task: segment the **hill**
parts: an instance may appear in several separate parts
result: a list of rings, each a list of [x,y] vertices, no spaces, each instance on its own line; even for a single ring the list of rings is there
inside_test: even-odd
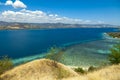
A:
[[[14,68],[14,69],[11,70],[7,72],[0,76],[0,80],[58,80],[56,79],[71,77],[79,75],[71,69],[60,63],[56,63],[58,64],[55,66],[53,65],[53,61],[46,59],[40,59],[42,60],[37,60],[24,64]]]
[[[44,29],[59,28],[113,28],[118,27],[118,26],[106,24],[71,24],[57,23],[26,23],[12,22],[8,22],[0,21],[0,30],[11,29]]]
[[[110,66],[99,70],[98,71],[90,72],[88,74],[74,77],[70,78],[65,79],[67,78],[63,79],[64,80],[120,80],[120,65],[112,65],[114,66]]]
[[[79,75],[71,69],[68,67],[60,63],[57,63],[57,66],[55,66],[53,65],[53,61],[46,59],[42,59],[40,60],[36,60],[19,66],[14,68],[14,69],[11,70],[6,72],[0,76],[0,80],[120,80],[120,65],[118,65],[108,66],[93,72],[88,72],[88,73],[83,75]]]

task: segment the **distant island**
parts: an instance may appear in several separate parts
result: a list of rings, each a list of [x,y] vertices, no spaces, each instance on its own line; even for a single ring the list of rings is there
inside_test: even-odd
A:
[[[107,24],[72,24],[58,23],[24,23],[14,22],[10,22],[0,21],[0,30],[9,30],[24,29],[46,29],[61,28],[119,28],[119,26]]]

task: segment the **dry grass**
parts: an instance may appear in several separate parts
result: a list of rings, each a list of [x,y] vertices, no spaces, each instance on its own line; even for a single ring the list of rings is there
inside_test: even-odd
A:
[[[64,80],[120,80],[120,65],[115,65],[111,66],[101,69],[100,70],[89,73],[86,75],[84,75],[82,76],[83,75],[75,77],[71,78],[63,79]]]
[[[72,77],[78,75],[78,74],[71,69],[67,67],[60,63],[57,63],[57,67],[53,65],[53,61],[46,59],[40,59],[42,60],[37,60],[24,64],[13,69],[9,71],[8,71],[2,75],[0,76],[0,80],[57,80],[63,78]]]
[[[89,78],[89,80],[120,80],[120,65],[112,65],[114,66],[110,66],[100,70],[96,71],[92,73],[87,74],[87,75]]]
[[[53,66],[53,61],[47,59],[47,60],[45,59],[41,59],[43,60],[37,60],[24,64],[13,69],[9,71],[8,71],[2,75],[0,76],[0,80],[120,80],[120,65],[115,65],[100,69],[100,70],[88,73],[88,74],[83,75],[79,75],[71,69],[63,65],[64,64],[57,63],[57,67]]]

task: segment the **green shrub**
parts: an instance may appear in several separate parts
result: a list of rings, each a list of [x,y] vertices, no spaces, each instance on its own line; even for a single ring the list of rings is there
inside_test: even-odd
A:
[[[53,65],[56,66],[57,66],[57,62],[60,62],[60,60],[63,60],[63,56],[64,52],[59,48],[53,47],[48,51],[48,53],[45,57],[45,58],[53,60]]]
[[[89,72],[95,71],[97,68],[93,66],[90,66],[88,69]]]
[[[10,58],[9,58],[6,56],[5,56],[1,58],[0,61],[0,74],[1,74],[10,69],[13,68],[13,63]]]
[[[83,73],[82,74],[86,73],[85,69],[84,71],[83,68],[77,67],[79,68],[75,68],[75,71],[79,73]]]
[[[120,62],[120,44],[116,44],[118,45],[114,45],[113,48],[111,48],[110,52],[111,50],[111,54],[109,54],[108,58],[111,64],[119,64]]]

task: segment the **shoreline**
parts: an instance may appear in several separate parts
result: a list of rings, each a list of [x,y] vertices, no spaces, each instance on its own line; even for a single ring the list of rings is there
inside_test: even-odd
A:
[[[116,39],[120,39],[120,32],[110,32],[106,33],[106,34],[111,37]]]
[[[111,32],[105,32],[104,34],[103,32],[103,38],[107,39],[120,40],[120,38],[111,36],[111,35],[108,34],[111,33]],[[114,33],[116,32],[112,32],[113,33]]]

